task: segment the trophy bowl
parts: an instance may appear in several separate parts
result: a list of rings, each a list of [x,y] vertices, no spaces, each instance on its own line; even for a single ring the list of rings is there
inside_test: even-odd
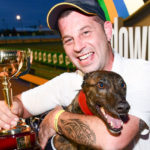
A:
[[[13,104],[13,97],[12,90],[11,86],[10,79],[14,77],[18,77],[28,73],[28,72],[30,68],[31,54],[28,50],[28,52],[19,50],[0,50],[0,80],[2,85],[2,89],[4,98],[6,105],[9,107],[10,111]],[[36,149],[40,149],[36,141],[36,135],[34,131],[27,125],[24,119],[20,118],[20,119],[16,126],[8,130],[3,130],[5,129],[0,130],[0,149],[3,150],[14,150],[12,149],[27,150],[32,149],[32,150]],[[21,70],[24,64],[28,64],[25,66],[27,66],[25,71],[21,72]]]

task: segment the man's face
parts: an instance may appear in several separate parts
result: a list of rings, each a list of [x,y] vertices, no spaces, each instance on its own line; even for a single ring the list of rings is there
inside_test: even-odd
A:
[[[59,28],[62,38],[64,49],[66,53],[75,66],[80,70],[85,73],[97,70],[101,70],[107,68],[107,67],[109,63],[109,54],[110,52],[106,35],[102,25],[94,20],[94,17],[88,16],[86,16],[78,12],[74,11],[67,16],[63,17],[62,17],[58,20],[58,24]]]

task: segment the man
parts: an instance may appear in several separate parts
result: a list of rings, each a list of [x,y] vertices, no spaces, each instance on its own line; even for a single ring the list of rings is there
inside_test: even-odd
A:
[[[58,127],[57,131],[78,143],[87,145],[97,149],[114,150],[127,148],[134,149],[140,149],[148,150],[150,147],[149,131],[150,123],[150,103],[149,99],[150,95],[148,90],[150,89],[149,79],[150,69],[150,63],[142,60],[130,60],[121,57],[112,50],[110,43],[112,31],[111,23],[106,21],[102,9],[100,8],[95,0],[68,0],[68,2],[60,3],[54,6],[49,12],[47,19],[50,29],[59,30],[62,39],[65,52],[80,71],[73,73],[66,73],[59,76],[47,83],[39,87],[26,92],[17,97],[14,103],[12,110],[13,114],[8,109],[6,112],[6,106],[1,101],[0,114],[0,128],[9,128],[15,125],[18,118],[15,114],[25,117],[41,113],[47,110],[55,107],[55,109],[48,114],[40,125],[39,139],[41,146],[44,148],[48,139],[55,134],[56,127]],[[62,109],[59,105],[63,105],[67,106],[72,100],[81,88],[82,80],[82,73],[90,72],[96,70],[110,70],[118,73],[123,77],[127,84],[127,99],[131,107],[129,114],[129,121],[123,125],[123,130],[119,136],[114,136],[109,133],[101,120],[94,116],[89,116],[73,114],[66,112],[59,113]],[[81,138],[80,131],[82,131],[84,126],[85,132],[84,137]],[[87,133],[87,129],[92,134]],[[76,128],[73,128],[75,124]]]

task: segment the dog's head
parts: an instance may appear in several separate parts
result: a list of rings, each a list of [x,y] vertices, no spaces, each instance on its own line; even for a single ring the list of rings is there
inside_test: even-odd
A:
[[[123,79],[119,74],[113,72],[107,71],[96,71],[87,74],[84,76],[84,80],[82,86],[83,92],[85,93],[86,97],[87,104],[92,113],[96,115],[102,119],[111,133],[116,134],[120,133],[121,131],[124,119],[127,118],[130,107],[127,101],[126,100],[126,84]]]

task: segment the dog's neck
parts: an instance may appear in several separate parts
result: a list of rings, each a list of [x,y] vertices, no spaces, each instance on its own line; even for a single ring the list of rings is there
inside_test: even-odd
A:
[[[86,97],[83,91],[84,90],[80,90],[78,97],[78,102],[81,109],[84,114],[88,115],[92,115],[94,114],[90,111],[86,102]]]

